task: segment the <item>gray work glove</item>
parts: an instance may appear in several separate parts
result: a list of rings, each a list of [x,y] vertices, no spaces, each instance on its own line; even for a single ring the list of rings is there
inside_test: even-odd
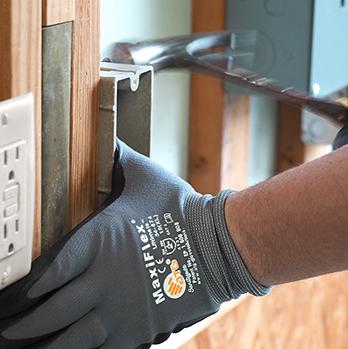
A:
[[[119,140],[113,176],[113,193],[104,205],[95,213],[34,262],[30,274],[11,286],[0,292],[0,348],[49,348],[70,349],[99,348],[122,349],[149,348],[151,344],[164,341],[172,332],[176,332],[216,312],[220,304],[247,292],[257,295],[264,295],[269,289],[257,283],[251,276],[242,261],[229,235],[224,218],[224,203],[231,191],[224,191],[215,197],[197,194],[190,185],[165,170],[151,160],[137,153]]]

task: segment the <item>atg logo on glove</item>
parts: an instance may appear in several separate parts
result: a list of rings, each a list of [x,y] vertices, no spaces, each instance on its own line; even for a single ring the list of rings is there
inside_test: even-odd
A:
[[[166,295],[169,297],[173,299],[177,299],[181,297],[184,293],[186,289],[186,282],[184,278],[181,274],[180,268],[179,264],[177,260],[173,259],[170,264],[171,273],[167,276],[164,282],[163,288]]]

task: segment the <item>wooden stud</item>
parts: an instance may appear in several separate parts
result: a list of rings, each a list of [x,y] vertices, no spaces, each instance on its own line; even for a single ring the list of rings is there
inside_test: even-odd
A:
[[[300,165],[304,162],[304,145],[301,139],[301,110],[297,107],[282,103],[281,102],[279,108],[278,139],[277,172],[281,172],[293,167]]]
[[[196,74],[192,74],[191,83],[191,97],[189,151],[189,180],[196,190],[203,193],[215,193],[219,191],[221,184],[222,148],[223,121],[224,99],[223,85],[221,81],[208,77]],[[192,0],[193,21],[192,28],[193,32],[198,32],[223,30],[225,25],[224,20],[225,4],[225,0],[211,1]]]
[[[74,226],[80,222],[96,208],[97,188],[97,161],[99,110],[99,73],[100,7],[99,0],[76,0],[75,5],[75,20],[73,24],[72,74],[71,134],[70,193],[70,203],[71,225]]]
[[[281,172],[301,164],[319,157],[326,153],[326,145],[307,145],[302,142],[301,137],[301,122],[302,114],[301,110],[297,107],[283,103],[280,103],[279,110],[278,139],[277,172]]]
[[[208,0],[192,0],[192,26],[193,32],[199,32],[219,30],[225,30],[225,11],[226,9],[225,0],[218,0],[213,2]]]
[[[0,12],[1,16],[0,25],[0,50],[1,54],[0,77],[0,100],[3,100],[30,92],[34,93],[36,112],[36,203],[35,224],[33,254],[34,259],[39,255],[41,246],[41,236],[40,232],[41,222],[41,54],[41,16],[42,12],[41,7],[41,0],[33,0],[29,1],[17,0],[0,0]]]
[[[191,81],[191,97],[189,151],[189,181],[198,192],[215,194],[223,188],[230,187],[241,189],[247,185],[248,141],[249,129],[249,97],[240,95],[225,94],[223,82],[203,75],[193,74]],[[200,32],[225,30],[225,1],[221,0],[212,2],[207,0],[194,0],[192,4],[192,12],[193,32]]]
[[[223,93],[221,81],[216,80],[209,77],[193,74],[191,80],[191,111],[190,122],[189,151],[189,181],[198,192],[205,193],[217,193],[220,189],[221,184],[222,148],[223,120]]]
[[[72,21],[75,19],[75,0],[42,0],[42,26],[49,26],[61,23]]]
[[[223,131],[222,158],[221,181],[221,188],[232,188],[236,190],[241,190],[247,187],[248,171],[249,136],[249,126],[250,98],[246,95],[241,95],[227,94],[225,98],[224,125]]]

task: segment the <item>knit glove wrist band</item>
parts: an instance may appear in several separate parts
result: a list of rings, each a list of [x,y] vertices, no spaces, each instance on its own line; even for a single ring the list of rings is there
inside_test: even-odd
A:
[[[226,301],[237,298],[242,294],[246,293],[250,293],[256,296],[261,296],[267,294],[271,288],[259,283],[255,280],[248,270],[234,244],[227,227],[224,214],[224,208],[227,197],[235,192],[231,190],[223,190],[215,197],[208,195],[203,196],[196,193],[189,195],[185,204],[188,223],[197,252],[208,283],[208,286],[214,300],[219,304]]]

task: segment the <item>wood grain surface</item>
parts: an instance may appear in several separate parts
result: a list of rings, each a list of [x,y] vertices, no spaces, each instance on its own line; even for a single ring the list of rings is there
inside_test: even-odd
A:
[[[280,102],[279,104],[278,129],[278,138],[277,161],[277,172],[279,173],[288,169],[299,165],[305,162],[313,160],[325,154],[326,152],[326,146],[319,144],[304,144],[301,138],[302,131],[301,129],[302,111],[297,107]]]
[[[222,81],[202,75],[192,74],[191,87],[190,131],[189,144],[189,181],[198,192],[215,194],[223,188],[232,187],[236,189],[246,188],[247,182],[248,144],[249,130],[249,96],[235,95],[224,92],[224,85]],[[192,4],[192,14],[193,32],[201,32],[221,30],[225,30],[225,0],[212,1],[202,0],[194,0]]]
[[[279,103],[278,130],[278,139],[277,172],[279,173],[293,167],[301,164],[304,162],[305,154],[305,146],[301,139],[301,111],[299,108],[283,103]]]
[[[245,95],[226,94],[225,98],[224,121],[222,151],[221,188],[232,188],[236,190],[241,190],[247,187],[248,173],[249,143],[249,131],[250,119],[249,115],[250,111],[250,100],[249,96]]]
[[[36,205],[33,253],[34,258],[40,254],[41,236],[40,230],[41,224],[41,57],[42,53],[41,44],[41,0],[33,0],[29,1],[17,0],[0,0],[0,50],[1,54],[0,75],[0,100],[3,100],[30,92],[34,94],[35,99],[36,129]]]
[[[97,151],[98,139],[99,97],[99,72],[100,8],[99,0],[75,0],[75,19],[73,23],[72,73],[72,94],[71,117],[71,150],[70,175],[71,180],[70,189],[70,203],[71,225],[74,226],[80,222],[96,208],[97,176]]]
[[[75,0],[42,0],[42,26],[49,26],[74,20],[75,16]]]
[[[218,319],[206,330],[179,349],[319,349],[344,349],[348,347],[348,271],[324,276],[275,287],[271,294],[263,298],[249,297],[231,312]]]
[[[224,98],[223,83],[216,79],[196,74],[192,74],[191,83],[191,99],[190,122],[189,149],[189,181],[194,187],[198,191],[202,193],[216,193],[220,190],[221,182],[222,150],[222,140],[224,116],[223,112],[224,108]],[[192,28],[193,32],[198,32],[224,30],[224,22],[225,0],[212,1],[192,0]]]

